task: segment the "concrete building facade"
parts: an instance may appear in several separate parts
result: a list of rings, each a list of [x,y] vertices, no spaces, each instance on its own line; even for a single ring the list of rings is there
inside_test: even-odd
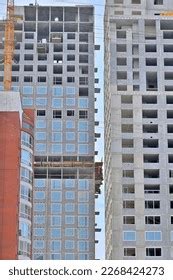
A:
[[[173,163],[172,149],[173,145],[173,73],[172,69],[173,63],[172,57],[173,49],[173,19],[171,9],[172,1],[167,0],[114,0],[107,0],[105,12],[105,175],[106,217],[106,259],[173,259],[173,252],[172,248],[173,238]]]
[[[99,187],[95,185],[95,164],[94,160],[95,152],[95,118],[94,57],[94,10],[93,6],[54,7],[34,5],[15,7],[15,14],[20,16],[21,20],[15,23],[15,47],[12,77],[12,90],[21,92],[23,108],[35,108],[34,149],[34,168],[32,232],[32,259],[95,259],[95,187],[99,191]],[[26,164],[25,155],[31,159],[33,147],[23,147],[24,161],[20,164]],[[25,204],[30,210],[29,191],[31,187],[29,181],[26,189],[28,200]],[[26,168],[32,177],[31,163],[28,159]],[[0,82],[3,82],[3,70],[1,66],[0,77]],[[30,213],[25,227],[30,228]],[[30,234],[27,238],[25,245],[30,246]],[[1,44],[0,51],[3,51],[3,45]]]

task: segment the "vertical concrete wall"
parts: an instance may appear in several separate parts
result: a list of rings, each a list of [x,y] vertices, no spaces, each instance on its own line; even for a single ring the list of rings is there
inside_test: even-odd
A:
[[[13,259],[17,259],[18,232],[18,215],[20,175],[20,124],[19,113],[15,112],[0,112],[0,259],[3,260]]]

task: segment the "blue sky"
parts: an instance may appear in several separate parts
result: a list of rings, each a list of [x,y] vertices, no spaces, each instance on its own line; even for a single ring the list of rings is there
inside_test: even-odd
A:
[[[96,73],[96,78],[99,78],[99,85],[97,86],[101,88],[101,94],[97,94],[96,108],[98,108],[98,112],[96,115],[96,120],[99,120],[100,124],[99,127],[96,127],[96,132],[101,132],[102,136],[100,140],[99,138],[96,144],[96,150],[100,151],[96,159],[100,160],[104,158],[103,149],[104,151],[103,132],[104,132],[103,127],[103,72],[104,68],[103,59],[103,24],[104,4],[105,0],[66,0],[62,1],[56,0],[39,0],[35,1],[31,0],[14,0],[16,5],[28,5],[29,3],[33,3],[37,2],[40,5],[65,5],[86,4],[90,4],[95,6],[95,39],[96,37],[95,43],[101,45],[101,51],[96,51],[95,60],[95,65],[98,69],[98,73]],[[102,187],[102,194],[96,202],[96,211],[100,210],[100,215],[96,219],[98,227],[102,228],[102,232],[97,234],[96,236],[100,243],[96,247],[96,258],[105,259],[104,252],[104,198],[103,185]],[[5,18],[6,10],[6,0],[0,0],[0,18]]]

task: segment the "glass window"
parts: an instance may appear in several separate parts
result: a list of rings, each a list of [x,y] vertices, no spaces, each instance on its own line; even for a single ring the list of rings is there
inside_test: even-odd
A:
[[[51,179],[51,189],[62,189],[62,180],[60,179]]]
[[[78,216],[78,226],[81,227],[87,227],[89,223],[89,221],[88,216]]]
[[[70,203],[66,203],[68,204],[65,204],[65,212],[74,212],[75,210],[75,204]]]
[[[78,135],[78,141],[80,142],[84,142],[82,143],[88,142],[88,133],[84,132],[80,132]]]
[[[75,151],[75,144],[66,144],[66,152],[69,153],[74,153]]]
[[[75,222],[75,217],[70,215],[69,216],[65,216],[65,224],[74,224]]]
[[[51,260],[61,260],[62,258],[61,259],[61,254],[51,254]]]
[[[62,200],[62,192],[58,191],[52,191],[51,194],[51,201],[54,202],[61,202]]]
[[[87,245],[89,244],[88,241],[78,241],[78,251],[88,251],[89,246]]]
[[[38,86],[37,89],[37,94],[47,94],[47,87],[45,86]]]
[[[65,236],[70,237],[74,237],[75,235],[75,229],[73,228],[65,228]]]
[[[46,184],[46,180],[44,179],[34,179],[35,187],[40,188],[45,188]]]
[[[124,248],[124,256],[128,257],[132,257],[136,256],[136,248]]]
[[[37,199],[45,199],[45,192],[43,191],[35,191],[34,194],[34,198]]]
[[[75,139],[75,133],[73,132],[66,132],[66,140],[69,141],[74,141]]]
[[[52,153],[56,153],[61,154],[62,152],[62,145],[60,144],[52,144],[52,151],[51,149]]]
[[[63,99],[61,98],[53,98],[52,101],[52,107],[55,108],[62,108],[63,104]]]
[[[149,257],[157,256],[161,256],[162,254],[161,248],[146,248],[146,256],[151,256]]]
[[[78,148],[79,150],[79,154],[88,154],[88,145],[86,144],[79,144]]]
[[[145,237],[146,241],[161,241],[162,239],[161,235],[161,231],[146,231],[145,233]]]
[[[74,200],[75,198],[75,192],[73,191],[66,191],[65,194],[65,198],[70,200]]]
[[[34,236],[38,236],[43,237],[45,234],[45,229],[41,228],[35,228],[34,231]]]
[[[171,231],[170,234],[170,240],[173,241],[173,231]]]
[[[24,97],[23,96],[22,101],[23,106],[32,106],[33,104],[33,98],[28,98],[30,97],[26,98]]]
[[[78,105],[79,108],[88,108],[88,98],[79,98]]]
[[[44,212],[45,210],[45,204],[43,203],[35,203],[34,206],[34,211],[40,212]]]
[[[75,106],[75,98],[67,98],[66,101],[66,106]]]
[[[45,224],[46,218],[45,220],[45,216],[34,216],[34,223],[37,224],[41,225]]]
[[[68,95],[72,95],[73,94],[74,96],[75,92],[75,87],[66,87],[66,94]]]
[[[135,241],[136,239],[136,232],[134,231],[124,231],[123,234],[123,240],[126,241]]]
[[[55,142],[62,142],[62,133],[58,132],[54,132],[53,134],[52,132],[52,141]]]
[[[78,126],[78,130],[81,131],[88,131],[88,122],[84,121],[79,121]]]
[[[75,186],[75,180],[73,179],[67,179],[63,182],[65,183],[65,187],[68,188],[74,188]]]
[[[87,179],[79,179],[78,182],[78,188],[81,190],[88,190],[89,188],[89,180]]]
[[[58,203],[52,203],[51,206],[51,213],[54,214],[58,214],[62,212],[62,204]]]
[[[33,94],[33,87],[29,86],[24,86],[23,89],[23,94]]]
[[[81,260],[88,260],[89,259],[88,254],[78,254],[78,259]]]
[[[45,242],[42,240],[37,240],[33,242],[33,245],[34,249],[38,249],[36,250],[40,249],[44,249],[45,245]]]
[[[46,132],[36,132],[35,137],[35,138],[38,142],[38,140],[41,141],[47,140],[46,139]]]
[[[78,201],[81,202],[88,202],[89,200],[89,193],[87,192],[81,191],[83,192],[78,192]]]
[[[61,226],[61,216],[52,216],[51,219],[51,226]]]
[[[75,127],[75,122],[73,121],[66,121],[66,128],[69,129],[74,129]]]
[[[26,132],[22,131],[21,137],[22,139],[22,144],[28,147],[32,148],[33,146],[33,139],[30,134],[29,134]]]
[[[88,229],[84,228],[80,228],[82,229],[78,229],[78,238],[81,239],[88,239]]]
[[[61,131],[62,129],[62,122],[58,120],[52,120],[52,129],[57,131]]]
[[[61,87],[55,86],[57,87],[53,87],[53,95],[56,96],[63,96],[63,88]]]
[[[75,260],[75,254],[71,253],[65,253],[65,260]]]
[[[65,243],[65,249],[68,250],[73,250],[75,247],[75,242],[71,240],[66,240]]]
[[[83,204],[85,203],[81,204],[78,204],[78,213],[81,214],[88,214],[89,210],[88,204]]]
[[[40,128],[41,129],[46,128],[46,121],[44,120],[36,120],[36,128]]]
[[[46,106],[47,104],[47,98],[36,98],[36,100],[35,104],[38,106]]]
[[[32,155],[29,151],[22,149],[21,154],[21,162],[29,166],[32,166]]]
[[[51,238],[61,238],[61,229],[57,228],[53,228],[52,230],[51,228]]]
[[[61,249],[61,241],[52,241],[51,244],[51,250],[57,252],[59,252]]]
[[[40,143],[35,145],[35,150],[38,152],[46,152],[46,144]]]
[[[19,225],[20,235],[25,238],[29,238],[30,239],[31,232],[31,228],[30,225],[24,222],[21,222],[21,220]]]

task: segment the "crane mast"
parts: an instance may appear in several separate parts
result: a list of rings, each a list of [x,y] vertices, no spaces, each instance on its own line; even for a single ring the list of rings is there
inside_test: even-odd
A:
[[[5,91],[9,91],[11,90],[12,78],[12,65],[14,49],[14,0],[7,0],[7,11],[6,15],[5,34],[4,53],[4,89]]]

